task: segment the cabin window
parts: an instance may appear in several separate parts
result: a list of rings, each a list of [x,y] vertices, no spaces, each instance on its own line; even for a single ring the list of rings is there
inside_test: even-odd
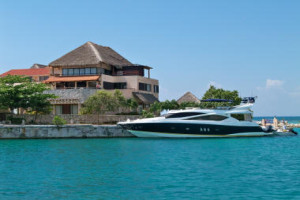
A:
[[[244,114],[231,114],[231,118],[232,117],[240,121],[244,121],[245,119]]]
[[[232,117],[240,121],[252,121],[252,114],[248,113],[250,114],[231,114],[231,118]]]
[[[192,116],[199,115],[203,114],[204,113],[194,112],[182,112],[180,113],[174,113],[168,114],[164,117],[167,118],[179,118]]]
[[[185,120],[206,120],[217,121],[221,121],[227,118],[228,118],[228,117],[220,115],[208,115],[204,116],[201,116],[193,117]]]

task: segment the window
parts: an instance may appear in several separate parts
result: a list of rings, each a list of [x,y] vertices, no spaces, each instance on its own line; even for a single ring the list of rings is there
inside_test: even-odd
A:
[[[165,118],[179,118],[192,116],[199,115],[203,114],[204,113],[194,112],[183,112],[179,113],[172,113],[165,116]]]
[[[70,76],[87,75],[96,75],[97,73],[97,68],[68,68],[66,69],[62,69],[62,75],[65,76]]]
[[[68,75],[72,76],[73,74],[74,76],[74,69],[68,69]]]
[[[90,68],[91,72],[89,73],[94,75],[97,74],[97,69],[95,68]]]
[[[85,75],[90,75],[91,73],[91,68],[85,68]]]
[[[104,73],[104,74],[108,75],[112,75],[112,71],[110,70],[106,70],[105,68]]]
[[[78,105],[71,105],[71,110],[70,108],[71,112],[70,114],[78,114]]]
[[[107,90],[111,89],[115,89],[112,87],[114,87],[113,83],[107,82],[103,82],[103,88],[105,89],[109,89]]]
[[[85,75],[85,68],[81,68],[80,71],[80,75]]]
[[[39,79],[40,82],[47,80],[49,77],[50,76],[40,76]]]
[[[101,68],[99,68],[99,74],[104,74],[105,73],[105,69]]]
[[[62,72],[63,75],[66,76],[68,75],[68,69],[63,69]]]
[[[77,68],[75,69],[74,70],[74,75],[79,75],[80,73],[79,69],[80,70],[81,69]]]
[[[146,91],[152,92],[151,91],[151,84],[141,83],[139,83],[139,90]]]
[[[62,114],[62,105],[56,105],[55,108],[55,114],[58,115]]]
[[[227,118],[228,118],[228,117],[220,115],[208,115],[204,116],[201,116],[193,117],[185,120],[206,120],[217,121],[221,121]]]
[[[159,86],[158,85],[154,85],[153,87],[154,93],[159,93]]]
[[[86,82],[77,82],[77,88],[86,88]]]
[[[88,87],[91,88],[96,88],[97,83],[95,82],[88,82]]]
[[[231,118],[232,117],[240,121],[246,121],[245,116],[244,114],[231,114]],[[248,117],[246,118],[248,119]],[[252,118],[251,116],[250,118]],[[246,120],[248,121],[250,120]]]
[[[66,89],[71,89],[75,88],[75,82],[65,82],[65,85]]]
[[[103,82],[103,85],[104,89],[109,89],[107,90],[112,89],[126,89],[127,87],[127,83],[125,82],[119,82],[115,83],[107,82]]]

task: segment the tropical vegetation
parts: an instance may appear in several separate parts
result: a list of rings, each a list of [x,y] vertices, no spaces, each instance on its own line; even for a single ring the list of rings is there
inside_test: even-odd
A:
[[[46,84],[32,82],[29,77],[11,75],[0,78],[0,108],[5,109],[9,109],[12,114],[16,109],[18,115],[20,108],[25,110],[29,113],[35,114],[35,119],[38,114],[45,114],[51,112],[51,105],[49,101],[50,98],[56,98],[56,96],[52,94],[45,94],[44,91],[49,89]]]

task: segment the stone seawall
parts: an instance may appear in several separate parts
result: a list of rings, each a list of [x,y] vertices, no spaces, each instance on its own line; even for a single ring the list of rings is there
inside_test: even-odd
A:
[[[102,124],[106,123],[119,122],[129,120],[127,119],[134,120],[139,118],[142,116],[136,115],[99,115],[101,116],[95,115],[75,115],[68,114],[64,115],[58,115],[65,120],[66,120],[67,124]],[[38,115],[36,122],[38,124],[52,124],[52,120],[56,116],[51,114],[49,115]],[[30,122],[34,121],[34,115],[29,115],[23,114],[25,115],[15,115],[13,116],[17,118],[21,118],[25,119],[26,123],[30,123]],[[10,117],[10,114],[6,115]]]
[[[46,138],[44,139],[55,138],[102,138],[125,137],[136,137],[127,131],[117,126],[109,125],[66,125],[58,127],[54,125],[27,125],[23,126],[19,125],[0,125],[0,139],[39,139]]]

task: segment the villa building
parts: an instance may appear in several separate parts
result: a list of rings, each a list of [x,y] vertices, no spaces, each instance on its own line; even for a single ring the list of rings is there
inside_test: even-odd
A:
[[[102,46],[91,42],[88,42],[59,58],[49,64],[50,72],[50,78],[43,82],[49,84],[52,90],[47,92],[50,92],[60,97],[51,101],[54,107],[54,114],[78,114],[81,106],[88,97],[101,89],[109,91],[120,90],[126,98],[135,98],[141,107],[146,107],[158,100],[159,94],[159,84],[158,80],[150,78],[150,73],[151,67],[143,65],[133,64],[109,47]]]
[[[50,75],[50,69],[49,67],[45,67],[43,68],[39,68],[21,69],[14,69],[4,73],[0,75],[0,77],[4,77],[8,75],[18,75],[23,76],[30,77],[31,80],[35,82],[42,82],[48,79]]]

